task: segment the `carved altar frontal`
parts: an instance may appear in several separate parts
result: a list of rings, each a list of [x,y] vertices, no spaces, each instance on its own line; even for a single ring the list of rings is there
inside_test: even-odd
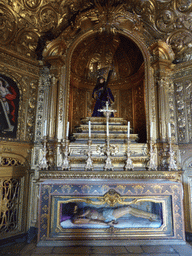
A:
[[[91,172],[92,179],[82,173],[66,172],[58,171],[56,176],[52,171],[47,171],[40,174],[40,196],[38,238],[38,245],[51,245],[54,241],[54,245],[64,245],[75,244],[82,240],[86,241],[87,244],[94,240],[98,241],[121,241],[134,240],[148,240],[152,239],[157,241],[166,240],[170,242],[176,241],[181,242],[185,241],[184,230],[183,205],[183,193],[182,184],[176,180],[178,175],[176,172],[150,172],[147,180],[144,173],[138,176],[136,172],[124,172],[115,173],[107,172],[97,173]],[[144,179],[140,179],[143,174]],[[132,176],[132,180],[127,178]],[[172,176],[172,181],[169,176]]]

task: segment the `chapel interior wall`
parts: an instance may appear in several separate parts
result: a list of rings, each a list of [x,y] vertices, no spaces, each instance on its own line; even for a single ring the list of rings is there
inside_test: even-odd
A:
[[[175,68],[174,75],[173,74],[175,108],[177,120],[176,122],[177,126],[177,130],[178,144],[180,152],[180,162],[183,173],[184,198],[184,204],[185,224],[185,228],[187,232],[192,233],[192,225],[191,221],[192,211],[192,199],[191,192],[192,182],[191,178],[192,172],[191,164],[192,148],[191,144],[192,140],[192,117],[191,113],[192,107],[192,103],[191,99],[192,93],[192,77],[191,75],[192,65],[191,61],[187,63],[178,64]]]
[[[37,96],[39,77],[39,70],[37,62],[30,62],[26,59],[22,59],[16,55],[9,54],[2,48],[0,52],[0,73],[16,81],[18,85],[20,93],[20,99],[18,117],[18,125],[16,138],[9,139],[4,136],[1,137],[1,142],[0,149],[1,157],[15,159],[23,166],[26,162],[30,165],[31,150],[33,147],[33,140],[38,127],[35,127],[35,118],[37,103]],[[191,174],[191,162],[186,165],[184,163],[186,158],[191,156],[192,128],[192,118],[191,114],[192,104],[191,98],[192,88],[191,83],[192,77],[191,75],[192,65],[190,61],[187,65],[179,65],[175,68],[174,79],[174,102],[177,119],[176,123],[178,140],[181,157],[181,167],[184,171],[183,177],[185,201],[186,227],[188,232],[192,232],[192,225],[190,220],[191,212],[190,206],[192,201],[190,189],[192,185]],[[120,90],[114,89],[114,93],[117,106],[117,117],[122,117],[133,122],[134,131],[146,129],[145,118],[144,82],[142,82],[134,89],[124,89]],[[87,116],[91,115],[94,103],[91,99],[92,90],[88,90],[81,88],[72,87],[70,93],[69,114],[73,127],[79,124],[81,118]],[[32,196],[37,195],[38,186],[33,186],[34,181],[31,177],[31,185],[32,191],[30,201],[34,206],[32,211],[31,225],[36,225],[37,217],[37,200],[31,201]],[[9,166],[0,166],[1,174]],[[24,187],[27,191],[30,185],[26,183]],[[7,174],[2,179],[8,179]],[[26,166],[25,173],[29,170]],[[23,190],[22,197],[26,191]],[[190,227],[187,225],[190,221]]]
[[[36,105],[37,91],[39,79],[39,69],[36,61],[29,61],[28,58],[21,58],[18,54],[7,52],[5,48],[1,47],[0,50],[0,74],[4,78],[9,78],[9,81],[13,81],[18,88],[17,93],[19,93],[19,99],[18,110],[14,113],[19,115],[16,118],[16,124],[12,133],[3,130],[0,137],[0,181],[1,185],[0,192],[1,195],[0,200],[1,200],[0,205],[5,205],[2,209],[3,218],[1,218],[0,227],[1,231],[0,237],[4,238],[24,233],[27,231],[28,204],[29,190],[29,174],[31,170],[30,166],[31,162],[31,153],[33,146],[33,142],[35,130],[35,121]],[[2,202],[9,202],[10,207]],[[15,217],[11,217],[14,211]]]

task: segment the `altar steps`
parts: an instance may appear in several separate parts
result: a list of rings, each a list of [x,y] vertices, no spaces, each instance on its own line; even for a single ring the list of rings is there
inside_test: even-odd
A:
[[[82,120],[82,124],[80,124],[80,126],[75,129],[76,131],[73,135],[74,139],[78,142],[81,143],[87,141],[88,141],[88,139],[89,133],[88,135],[89,129],[88,122],[91,121],[91,137],[92,143],[106,143],[106,118],[102,118],[92,117],[90,118],[86,118]],[[110,118],[109,123],[109,136],[111,143],[126,143],[127,141],[127,121],[122,118]],[[137,134],[130,134],[130,140],[133,144],[134,143],[139,139]]]
[[[99,124],[97,123],[102,124],[106,124],[106,117],[87,117],[83,119],[82,118],[81,123],[85,123],[87,124],[90,120],[92,124],[96,124],[94,123]],[[112,124],[119,124],[124,125],[122,124],[127,124],[127,121],[125,119],[121,118],[119,118],[111,117],[110,119],[109,117],[109,122]]]
[[[110,135],[109,136],[110,141],[113,143],[126,143],[127,139],[127,135],[126,134],[122,134],[111,132],[109,130]],[[92,131],[91,138],[93,144],[98,143],[105,143],[106,139],[106,134],[105,132],[101,133],[102,132],[93,133]],[[87,133],[83,133],[84,132],[80,133],[75,133],[74,132],[73,137],[76,141],[76,142],[83,143],[88,141],[88,137],[89,138]],[[138,139],[138,135],[136,134],[130,134],[130,141],[135,144]]]
[[[126,125],[114,124],[113,124],[109,122],[109,132],[119,132],[123,133],[127,135],[127,127]],[[92,124],[91,126],[91,130],[93,133],[96,132],[106,132],[106,124]],[[79,132],[88,132],[89,129],[88,124],[83,124],[82,126],[82,124],[77,128],[75,129]]]
[[[84,170],[86,164],[88,149],[89,132],[89,128],[88,124],[91,120],[91,159],[93,163],[94,170],[103,170],[107,156],[106,155],[106,143],[107,139],[106,128],[106,118],[90,117],[92,118],[88,118],[82,119],[80,126],[76,128],[76,132],[72,135],[73,141],[70,142],[69,149],[70,153],[69,158],[70,162],[71,170]],[[127,121],[122,118],[110,118],[109,123],[109,139],[112,152],[110,157],[115,170],[123,171],[127,158]],[[142,169],[146,169],[148,158],[148,149],[146,143],[137,143],[138,135],[130,133],[130,144],[131,158],[133,162],[134,168],[142,170]]]

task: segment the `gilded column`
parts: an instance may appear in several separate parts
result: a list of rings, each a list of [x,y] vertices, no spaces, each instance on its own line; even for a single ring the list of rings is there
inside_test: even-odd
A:
[[[49,111],[48,113],[49,106],[49,95],[51,83],[50,78],[50,71],[48,67],[44,66],[42,62],[40,62],[40,72],[39,77],[38,94],[37,99],[36,120],[35,127],[34,146],[32,156],[32,168],[36,168],[39,164],[40,163],[41,155],[42,141],[44,136],[47,136],[48,132],[47,128],[48,128]]]
[[[61,144],[62,141],[65,137],[65,129],[67,106],[67,95],[68,95],[67,91],[66,78],[66,67],[64,63],[62,64],[60,71],[61,71],[60,74],[58,86],[58,90],[57,109],[57,121],[56,134],[58,143],[57,144],[57,161],[56,163],[57,167],[61,167],[62,163]]]
[[[63,70],[64,62],[62,56],[51,56],[46,59],[51,65],[50,71],[52,76],[51,80],[50,103],[49,125],[49,134],[48,151],[49,151],[48,155],[48,159],[51,166],[56,166],[61,165],[60,146],[61,139],[63,138],[63,118],[61,118],[61,114],[63,110],[63,104],[60,102],[62,101],[64,96],[62,92],[63,90],[63,76],[64,78]]]
[[[157,117],[157,141],[156,141],[158,153],[158,165],[160,170],[164,170],[168,168],[169,158],[169,147],[170,137],[168,133],[168,124],[170,121],[170,108],[169,104],[170,90],[172,78],[172,71],[174,67],[172,63],[174,58],[174,54],[169,46],[165,42],[159,41],[154,44],[150,47],[153,53],[153,60],[151,64],[154,71],[154,82],[156,90],[155,89],[156,95]]]
[[[51,78],[51,83],[50,100],[50,106],[49,123],[49,132],[48,136],[50,140],[54,140],[55,139],[56,127],[56,120],[57,112],[56,114],[57,92],[57,77],[53,74]]]
[[[169,79],[168,77],[158,77],[156,81],[157,91],[158,108],[159,124],[159,139],[162,143],[163,142],[167,141],[168,138],[167,133],[167,125],[170,119],[169,116],[169,107],[168,103],[169,91]],[[164,76],[168,75],[166,74],[164,74]]]
[[[153,53],[153,60],[151,64],[154,70],[154,80],[156,87],[156,98],[158,111],[157,115],[158,123],[158,140],[161,142],[166,142],[168,138],[167,135],[167,124],[169,121],[169,87],[171,79],[172,72],[173,66],[172,62],[174,58],[174,55],[170,47],[165,42],[159,41],[157,42],[151,46],[151,49]]]

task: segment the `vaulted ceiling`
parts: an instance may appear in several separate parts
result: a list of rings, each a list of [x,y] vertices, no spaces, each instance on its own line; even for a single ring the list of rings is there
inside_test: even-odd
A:
[[[148,46],[158,39],[161,39],[170,45],[175,53],[175,63],[191,60],[192,56],[191,52],[192,44],[192,0],[111,0],[8,0],[2,0],[0,4],[0,46],[12,51],[17,52],[32,59],[41,59],[44,48],[52,41],[60,37],[67,49],[73,39],[83,32],[91,29],[108,31],[115,33],[122,29],[133,30],[140,34],[141,39],[145,41]],[[133,21],[130,24],[129,20]]]

